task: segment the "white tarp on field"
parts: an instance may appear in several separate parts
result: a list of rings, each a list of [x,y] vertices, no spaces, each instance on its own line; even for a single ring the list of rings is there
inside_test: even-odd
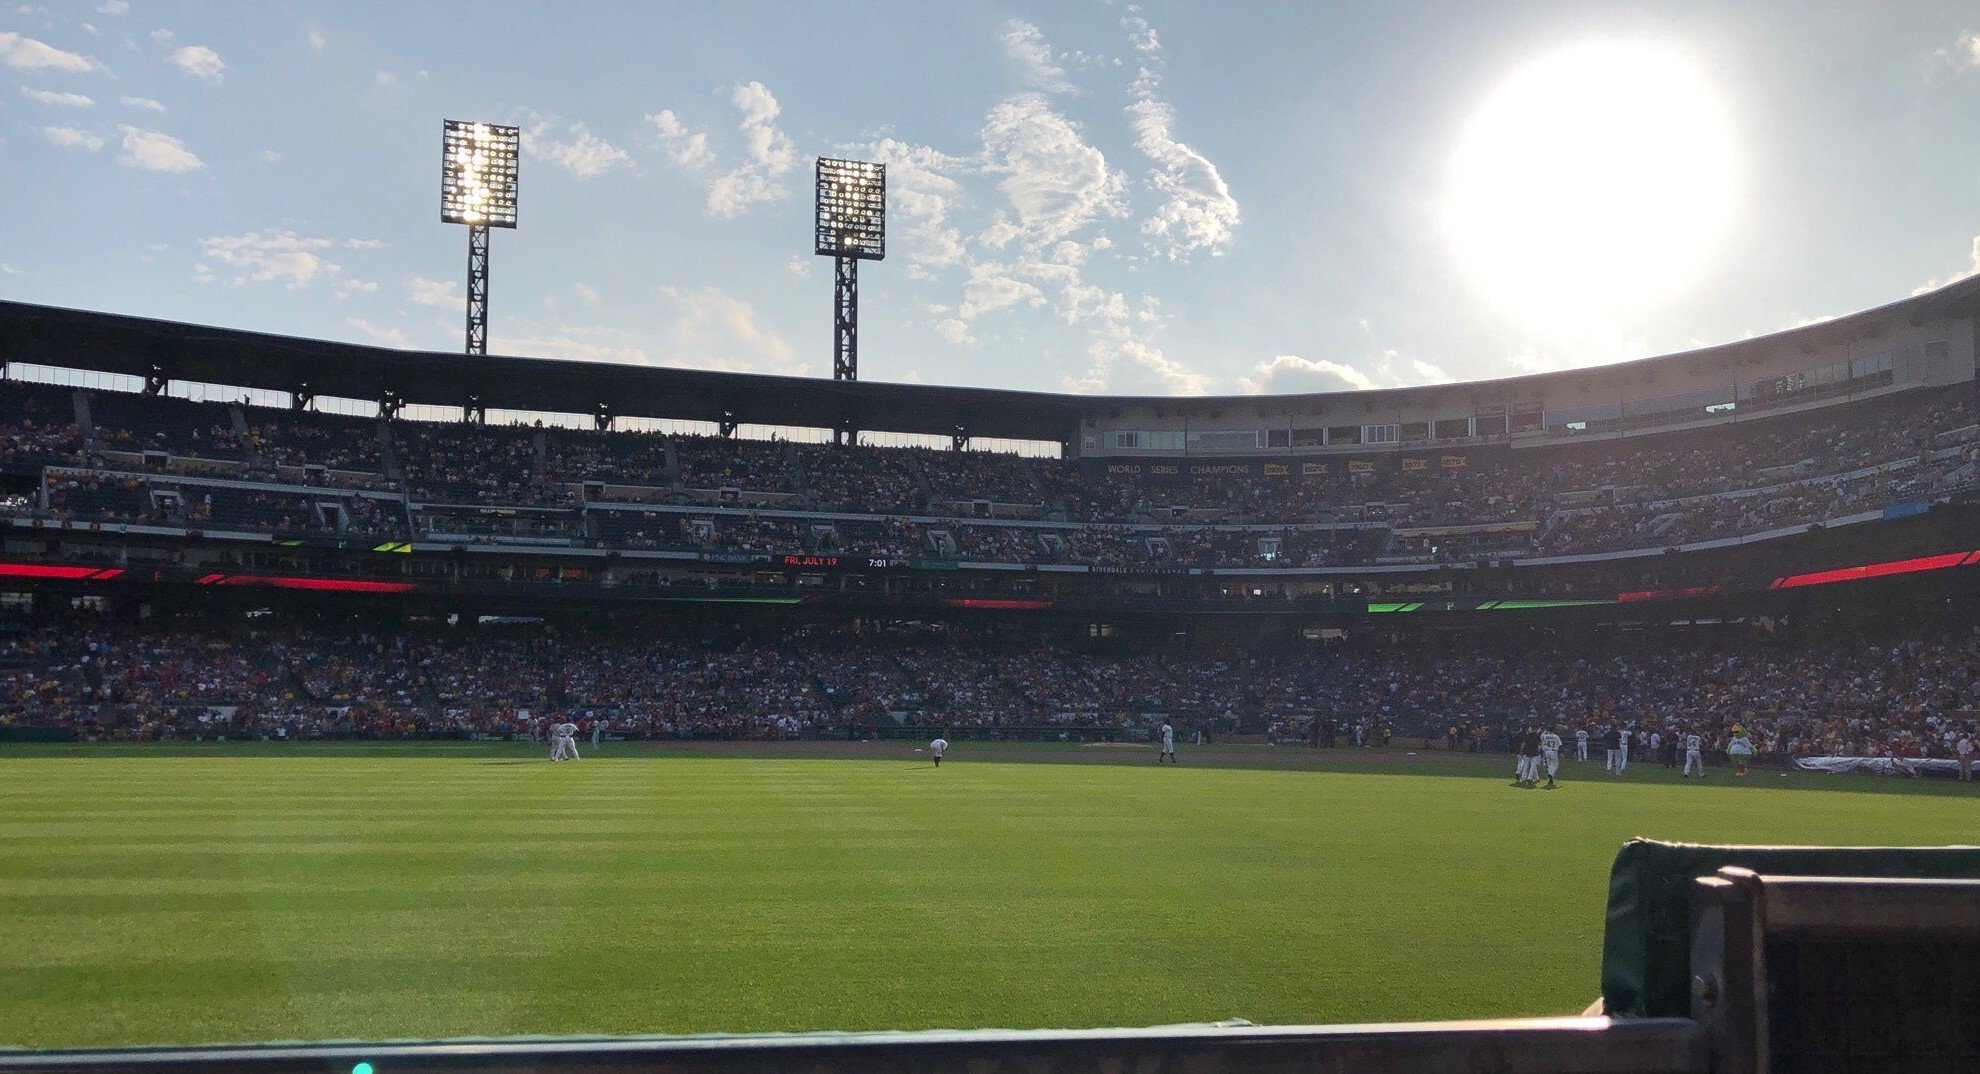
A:
[[[1929,772],[1958,773],[1958,762],[1947,759],[1873,757],[1811,757],[1795,759],[1795,764],[1799,769],[1838,773],[1857,772],[1887,775],[1896,775],[1903,771],[1913,774],[1923,774]]]

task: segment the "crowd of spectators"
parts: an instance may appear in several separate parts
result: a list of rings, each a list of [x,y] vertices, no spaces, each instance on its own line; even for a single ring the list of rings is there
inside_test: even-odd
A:
[[[473,541],[520,537],[683,551],[852,553],[986,557],[1117,566],[1335,566],[1383,558],[1448,560],[1471,554],[1546,556],[1647,549],[1810,525],[1968,487],[1980,476],[1980,439],[1968,386],[1866,417],[1831,413],[1711,431],[1540,448],[1414,460],[1409,470],[1394,456],[1352,467],[1336,457],[1323,473],[1260,476],[1238,473],[1176,481],[1088,473],[1072,462],[994,454],[635,433],[363,419],[94,392],[94,430],[77,430],[69,391],[16,385],[0,390],[0,461],[55,463],[97,471],[91,476],[51,472],[49,512],[88,520],[167,521],[177,512],[150,493],[174,487],[152,459],[138,464],[113,452],[158,449],[219,464],[237,459],[241,483],[324,484],[397,496],[413,503],[582,509],[594,498],[709,507],[705,525],[600,510],[551,525],[474,530],[457,521],[412,521],[421,533],[467,533]],[[210,503],[214,517],[262,528],[352,528],[360,532],[400,533],[404,508],[353,499],[352,521],[327,524],[301,495],[263,489],[238,512],[210,487],[178,502],[189,517]],[[762,508],[885,519],[815,525],[750,512]],[[980,499],[1048,528],[1028,530],[981,518]],[[1338,537],[1342,527],[1377,527],[1396,534],[1396,544]],[[1408,530],[1502,527],[1483,541],[1445,532],[1423,541]],[[912,524],[897,519],[933,515],[954,523]],[[601,497],[585,488],[594,481],[614,487]],[[8,511],[40,510],[39,503],[14,502]]]
[[[929,495],[921,476],[921,458],[932,453],[920,450],[864,446],[810,445],[798,450],[807,502],[825,508],[859,504],[864,512],[886,514],[922,514],[928,505]]]
[[[50,392],[22,392],[17,390],[0,394],[0,403],[6,404],[0,411],[0,465],[27,466],[69,461],[77,457],[81,447],[81,434],[73,419],[73,408]]]
[[[304,411],[285,414],[278,420],[262,420],[249,425],[247,443],[256,458],[266,467],[298,469],[318,465],[328,471],[380,474],[384,469],[379,449],[379,422],[372,420],[341,418]]]
[[[402,422],[394,426],[392,438],[393,451],[410,492],[417,498],[460,504],[550,505],[570,502],[569,489],[538,480],[535,432],[525,427],[482,427]]]
[[[126,393],[98,393],[91,396],[91,417],[94,427],[93,446],[100,449],[136,452],[161,451],[229,461],[244,461],[247,455],[247,439],[236,432],[229,407],[223,404],[194,402],[177,398],[137,396]]]
[[[1501,728],[1530,721],[1599,738],[1618,726],[1669,735],[1697,732],[1717,751],[1741,725],[1763,756],[1946,756],[1951,736],[1980,724],[1980,635],[1793,640],[1748,634],[1584,640],[1569,646],[1498,641],[1459,649],[1425,644],[1239,651],[1186,648],[1099,652],[922,627],[819,630],[715,644],[617,634],[442,632],[424,635],[272,629],[226,634],[183,625],[169,631],[75,621],[0,634],[0,723],[70,727],[97,738],[517,735],[548,714],[596,721],[610,733],[640,737],[782,738],[814,733],[867,733],[889,727],[1142,729],[1164,720],[1207,733],[1268,732],[1282,742],[1374,741],[1383,735],[1502,749]]]
[[[791,445],[777,440],[763,441],[703,436],[679,435],[672,438],[681,483],[686,489],[715,490],[730,488],[777,494],[793,493],[799,490],[799,481],[791,466]]]

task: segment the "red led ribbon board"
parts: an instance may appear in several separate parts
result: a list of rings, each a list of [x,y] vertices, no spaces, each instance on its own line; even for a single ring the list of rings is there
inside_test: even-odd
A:
[[[416,588],[413,583],[291,576],[273,576],[210,574],[199,579],[198,584],[233,586],[267,586],[284,589],[312,591],[366,593],[404,593]]]
[[[1980,551],[1974,551],[1889,561],[1837,569],[1784,576],[1774,579],[1769,589],[1783,589],[1804,587],[1945,569],[1971,563],[1980,562]]]
[[[37,578],[72,580],[106,580],[118,577],[125,572],[119,568],[101,568],[82,566],[69,566],[42,564],[0,563],[0,577]]]

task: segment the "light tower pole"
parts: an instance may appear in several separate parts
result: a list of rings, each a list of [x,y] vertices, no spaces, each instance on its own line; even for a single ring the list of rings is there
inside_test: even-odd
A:
[[[835,381],[857,381],[858,361],[858,261],[885,259],[885,220],[886,188],[884,164],[822,157],[817,162],[816,191],[815,254],[835,259],[834,286],[834,348],[833,377]],[[856,440],[857,432],[846,419],[835,430],[835,442],[844,444]]]
[[[443,124],[442,222],[468,226],[468,266],[465,352],[472,354],[487,354],[487,333],[490,227],[513,229],[517,226],[519,139],[518,127],[446,119]]]

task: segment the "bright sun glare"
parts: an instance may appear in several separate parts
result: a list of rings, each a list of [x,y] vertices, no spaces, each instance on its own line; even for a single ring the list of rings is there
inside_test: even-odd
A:
[[[1733,137],[1726,111],[1711,83],[1688,60],[1671,51],[1634,44],[1589,44],[1551,54],[1517,71],[1487,97],[1466,128],[1452,161],[1446,221],[1461,260],[1496,304],[1535,330],[1569,333],[1668,296],[1692,278],[1725,229],[1733,201]]]

